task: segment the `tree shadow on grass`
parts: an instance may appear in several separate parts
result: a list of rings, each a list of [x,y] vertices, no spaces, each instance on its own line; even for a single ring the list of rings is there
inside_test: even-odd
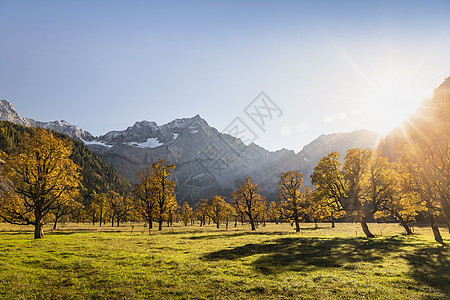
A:
[[[313,237],[289,238],[281,238],[265,243],[253,243],[231,249],[226,249],[206,254],[203,259],[212,261],[219,260],[235,260],[256,255],[260,255],[251,264],[254,269],[265,275],[274,274],[290,271],[304,272],[326,268],[351,268],[353,263],[370,263],[376,265],[393,257],[399,256],[405,259],[409,265],[411,277],[418,282],[448,293],[450,285],[450,265],[449,261],[450,253],[449,247],[436,246],[429,244],[418,244],[415,251],[410,251],[411,244],[403,236],[394,236],[387,238],[368,239],[362,238],[334,238],[330,239]]]
[[[342,238],[324,239],[312,237],[305,238],[281,238],[270,242],[257,244],[249,244],[231,249],[226,249],[206,254],[203,259],[210,260],[234,260],[254,255],[264,254],[251,264],[255,269],[265,274],[270,274],[288,271],[303,271],[312,267],[342,267],[345,263],[364,262],[370,262],[374,263],[382,260],[387,252],[395,251],[403,245],[400,239],[394,238],[379,240],[369,240],[361,238]]]
[[[441,290],[448,295],[450,295],[450,246],[437,246],[435,247],[429,247],[417,249],[413,252],[404,254],[403,256],[408,262],[411,268],[411,275],[416,281]]]

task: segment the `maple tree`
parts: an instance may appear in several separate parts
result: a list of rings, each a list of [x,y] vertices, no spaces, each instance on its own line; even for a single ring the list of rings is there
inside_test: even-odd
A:
[[[158,221],[158,230],[162,230],[162,225],[165,220],[171,221],[171,214],[176,210],[177,204],[175,195],[174,190],[176,185],[175,181],[170,180],[169,177],[172,171],[176,165],[167,163],[164,159],[159,159],[157,162],[153,163],[151,172],[152,172],[151,180],[150,182],[153,186],[154,191],[155,211],[155,216]]]
[[[34,238],[43,238],[44,217],[60,208],[78,195],[81,184],[80,169],[69,157],[73,148],[72,142],[54,137],[52,133],[42,128],[32,129],[31,134],[26,135],[14,152],[8,155],[2,152],[2,196],[0,202],[0,217],[7,222],[20,225],[35,225]]]
[[[259,215],[265,211],[266,207],[266,203],[265,199],[259,194],[261,190],[260,186],[256,183],[252,183],[250,175],[245,180],[244,184],[239,185],[238,189],[233,191],[231,195],[233,200],[234,207],[239,214],[246,215],[248,218],[251,226],[251,230],[256,230],[255,222]]]
[[[295,224],[296,232],[300,232],[299,222],[305,219],[310,207],[310,199],[307,195],[311,190],[303,185],[303,175],[299,171],[295,170],[296,171],[289,171],[279,174],[278,191],[278,199],[282,200],[283,211],[285,219],[292,220]]]
[[[193,214],[193,210],[192,209],[189,205],[188,202],[185,201],[181,207],[180,210],[180,217],[186,227],[191,220]]]
[[[135,208],[139,214],[143,217],[148,224],[149,228],[149,232],[153,227],[153,223],[156,213],[156,198],[158,189],[155,183],[155,173],[153,167],[146,167],[136,174],[136,178],[140,181],[135,187],[133,191],[136,199],[135,204]]]
[[[210,218],[216,225],[217,228],[220,228],[220,222],[229,220],[229,219],[234,212],[232,206],[225,201],[223,196],[216,195],[209,199],[201,199],[199,206],[204,214]]]

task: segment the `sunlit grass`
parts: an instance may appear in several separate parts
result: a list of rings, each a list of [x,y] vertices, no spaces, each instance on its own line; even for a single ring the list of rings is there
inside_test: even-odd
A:
[[[428,227],[415,226],[416,235],[411,237],[403,235],[403,229],[397,224],[370,224],[370,228],[377,237],[373,239],[364,238],[358,224],[338,223],[336,228],[330,228],[329,224],[302,224],[301,233],[295,233],[292,227],[287,224],[260,226],[256,232],[250,232],[248,225],[217,229],[213,224],[202,227],[177,224],[160,232],[152,231],[150,235],[143,224],[127,224],[119,228],[107,226],[100,227],[84,224],[68,224],[53,232],[46,226],[44,239],[34,240],[31,228],[0,224],[0,298],[11,299],[141,299],[145,298],[160,299],[318,299],[421,299],[425,298],[445,299],[450,292],[450,248],[435,243]],[[450,235],[442,228],[445,241],[450,242]]]

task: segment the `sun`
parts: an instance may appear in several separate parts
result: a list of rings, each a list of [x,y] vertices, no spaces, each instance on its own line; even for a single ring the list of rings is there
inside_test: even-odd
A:
[[[429,98],[430,92],[421,85],[405,78],[400,77],[394,78],[388,76],[373,82],[367,94],[364,110],[370,122],[376,131],[382,134],[386,134],[400,124],[410,115],[414,113],[425,99]]]

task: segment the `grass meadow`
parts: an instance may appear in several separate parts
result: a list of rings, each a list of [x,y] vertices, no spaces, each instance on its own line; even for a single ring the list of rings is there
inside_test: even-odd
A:
[[[16,226],[0,223],[0,299],[7,299],[450,299],[450,247],[435,242],[428,226],[414,226],[415,236],[405,236],[402,227],[396,224],[368,224],[377,238],[365,239],[358,223],[338,223],[334,229],[328,224],[319,224],[318,229],[312,224],[301,224],[301,233],[296,233],[289,224],[269,224],[258,227],[256,232],[251,232],[248,225],[216,229],[214,224],[202,227],[177,224],[160,232],[152,230],[150,236],[142,224],[125,224],[121,227],[97,226],[70,223],[52,231],[50,225],[44,229],[45,238],[38,240],[33,239],[32,227]],[[445,227],[440,228],[446,243],[450,245],[450,235]]]

